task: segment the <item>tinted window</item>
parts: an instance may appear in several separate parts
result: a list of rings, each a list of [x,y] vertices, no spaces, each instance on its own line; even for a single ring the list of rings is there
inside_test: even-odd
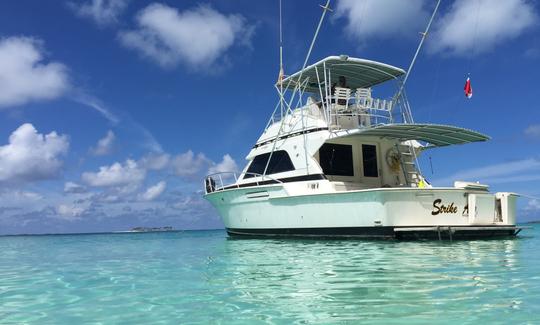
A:
[[[280,150],[273,153],[269,164],[267,170],[266,175],[289,171],[294,170],[294,167],[290,158],[286,151]],[[249,178],[256,176],[252,174],[263,174],[267,163],[271,153],[264,153],[266,154],[259,155],[255,157],[250,165],[244,178]]]
[[[320,164],[324,174],[328,175],[347,176],[354,176],[353,160],[352,145],[332,144],[327,143],[322,146],[319,151]]]
[[[363,167],[364,177],[378,177],[377,156],[377,151],[375,145],[368,145],[362,144]]]

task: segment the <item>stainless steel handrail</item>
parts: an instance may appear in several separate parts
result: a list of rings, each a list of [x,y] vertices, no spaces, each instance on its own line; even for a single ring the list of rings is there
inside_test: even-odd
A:
[[[260,183],[268,180],[273,181],[281,185],[283,182],[270,176],[257,173],[245,172],[237,174],[236,172],[220,172],[207,175],[204,179],[204,186],[206,194],[222,190],[227,187],[233,186],[239,189],[241,184],[237,183],[239,179],[246,175],[252,175],[256,177],[261,177],[261,180],[256,179],[255,182],[259,187]],[[234,178],[234,183],[227,184],[224,180],[223,175],[232,175]],[[216,181],[219,180],[219,186],[217,186]],[[217,179],[214,178],[217,177]]]

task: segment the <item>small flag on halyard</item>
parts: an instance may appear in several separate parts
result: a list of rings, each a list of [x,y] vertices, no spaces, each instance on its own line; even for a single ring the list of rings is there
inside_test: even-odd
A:
[[[471,97],[472,99],[473,92],[471,84],[470,77],[468,77],[465,84],[464,89],[465,96],[470,99]]]
[[[279,73],[278,80],[278,84],[280,84],[281,85],[283,81],[284,77],[284,71],[282,67],[281,66]]]

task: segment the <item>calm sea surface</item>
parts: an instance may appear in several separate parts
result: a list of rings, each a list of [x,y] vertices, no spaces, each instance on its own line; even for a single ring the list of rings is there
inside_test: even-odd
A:
[[[0,237],[0,323],[67,324],[89,323],[217,324],[312,324],[374,323],[385,324],[540,324],[540,228],[537,224],[534,229],[524,231],[519,239],[449,242],[426,241],[422,242],[362,241],[228,239],[224,231],[205,231],[158,233]]]

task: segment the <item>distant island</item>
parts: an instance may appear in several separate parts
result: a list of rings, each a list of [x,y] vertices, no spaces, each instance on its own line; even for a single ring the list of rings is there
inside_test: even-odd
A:
[[[174,231],[173,227],[169,226],[164,226],[166,227],[135,227],[130,229],[129,232],[159,232]]]

